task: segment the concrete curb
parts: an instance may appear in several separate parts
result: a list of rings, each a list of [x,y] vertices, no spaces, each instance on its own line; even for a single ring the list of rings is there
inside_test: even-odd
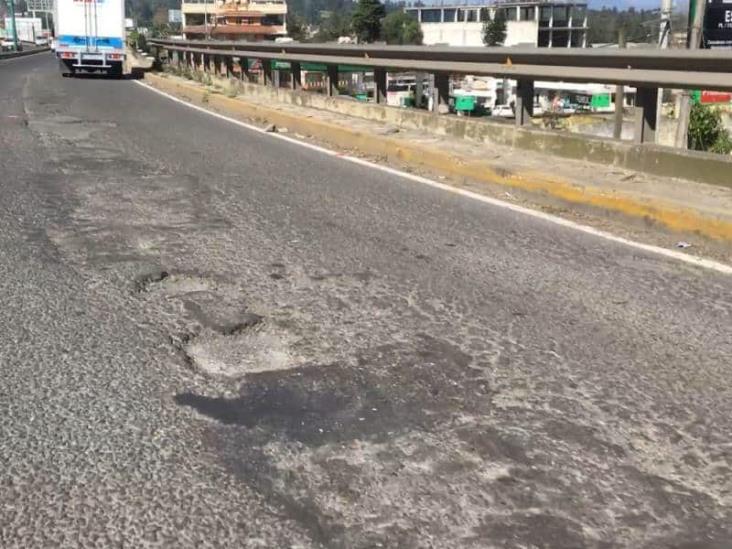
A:
[[[5,53],[0,53],[0,60],[9,59],[27,56],[39,53],[46,52],[50,51],[50,48],[46,47],[47,48],[43,48],[19,52]]]
[[[655,223],[673,231],[696,234],[716,240],[732,242],[732,222],[706,215],[702,212],[664,203],[662,199],[648,203],[635,196],[617,193],[609,194],[598,188],[574,185],[570,182],[536,173],[510,173],[497,169],[486,162],[457,158],[451,154],[417,143],[412,143],[382,135],[376,135],[313,118],[309,118],[214,93],[194,84],[171,79],[148,73],[145,78],[157,88],[192,102],[219,109],[236,117],[262,120],[304,135],[310,135],[341,148],[354,149],[366,154],[421,168],[450,177],[461,177],[549,197],[572,206],[581,206],[623,215],[636,220]]]

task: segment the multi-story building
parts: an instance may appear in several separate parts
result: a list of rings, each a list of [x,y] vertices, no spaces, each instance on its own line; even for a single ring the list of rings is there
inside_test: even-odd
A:
[[[285,0],[182,0],[182,31],[186,39],[205,39],[254,41],[271,40],[287,35],[286,24],[287,5]]]
[[[417,18],[420,22],[423,33],[423,40],[426,45],[471,46],[483,46],[482,34],[484,22],[502,15],[506,22],[506,39],[503,46],[524,45],[538,47],[587,47],[587,1],[563,0],[488,0],[485,4],[477,5],[426,6],[405,8],[405,12]]]

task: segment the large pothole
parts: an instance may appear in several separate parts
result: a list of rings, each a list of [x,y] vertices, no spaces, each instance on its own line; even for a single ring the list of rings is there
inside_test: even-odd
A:
[[[230,336],[222,336],[210,331],[203,333],[185,346],[185,351],[194,367],[203,373],[217,377],[238,378],[247,374],[289,369],[297,359],[291,352],[286,335],[275,328],[266,324],[260,324]]]

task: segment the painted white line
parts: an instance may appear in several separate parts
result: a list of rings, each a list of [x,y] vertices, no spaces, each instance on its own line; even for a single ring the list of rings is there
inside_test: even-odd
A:
[[[247,129],[313,150],[325,155],[334,157],[393,175],[494,206],[506,209],[591,235],[600,238],[654,254],[725,274],[732,275],[732,265],[727,264],[628,239],[556,216],[507,202],[467,190],[461,189],[420,176],[351,156],[274,132],[267,132],[261,128],[198,106],[136,80],[135,83],[182,105]]]

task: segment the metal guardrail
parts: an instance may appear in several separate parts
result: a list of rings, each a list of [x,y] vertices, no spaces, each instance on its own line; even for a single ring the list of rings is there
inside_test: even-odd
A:
[[[343,45],[257,42],[150,40],[150,44],[174,53],[176,63],[210,69],[212,60],[220,67],[223,59],[228,73],[235,61],[239,64],[241,77],[248,78],[246,59],[261,59],[266,84],[271,84],[272,60],[291,62],[293,88],[300,88],[300,63],[316,63],[327,65],[327,93],[337,95],[338,65],[366,66],[374,69],[377,102],[385,102],[386,88],[386,71],[414,71],[435,74],[435,109],[449,101],[449,74],[484,75],[517,80],[516,125],[528,125],[533,113],[534,81],[539,80],[626,85],[636,87],[636,143],[655,142],[657,102],[659,88],[694,89],[721,91],[732,90],[732,53],[721,50],[632,50],[533,48],[457,48],[422,46]]]

